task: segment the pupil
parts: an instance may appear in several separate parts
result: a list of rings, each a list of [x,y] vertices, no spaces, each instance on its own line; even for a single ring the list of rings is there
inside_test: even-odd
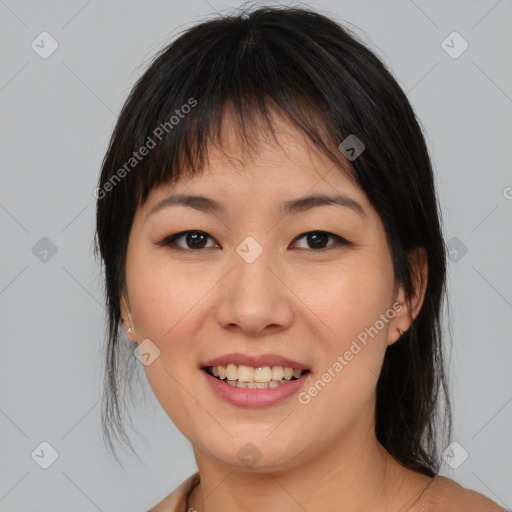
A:
[[[326,244],[322,244],[322,240],[325,243],[327,239],[327,235],[324,233],[320,233],[317,232],[313,233],[309,233],[307,237],[308,243],[314,247],[318,248],[318,244],[319,244],[318,238],[320,238],[320,248],[324,248]]]
[[[201,247],[201,249],[204,245],[204,239],[203,241],[203,245],[202,245],[195,243],[198,240],[202,237],[204,238],[204,234],[200,233],[191,233],[187,235],[187,243],[192,246],[198,248],[196,247]]]

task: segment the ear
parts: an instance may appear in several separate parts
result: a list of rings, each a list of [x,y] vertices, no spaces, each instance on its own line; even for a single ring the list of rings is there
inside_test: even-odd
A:
[[[130,327],[135,328],[134,322],[132,317],[131,310],[128,298],[124,292],[123,292],[121,296],[120,304],[121,316],[122,321],[124,330],[125,330],[125,334],[129,340],[135,343],[136,338],[134,330],[130,333],[127,332]]]
[[[395,316],[390,322],[390,328],[388,332],[388,345],[391,345],[400,339],[401,335],[398,330],[399,329],[405,333],[410,327],[413,321],[418,315],[421,309],[424,299],[427,286],[428,276],[428,257],[424,247],[416,247],[408,252],[408,258],[411,270],[411,277],[413,285],[413,296],[408,297],[402,285],[398,287],[395,298],[395,304],[400,305],[393,308],[396,312]]]

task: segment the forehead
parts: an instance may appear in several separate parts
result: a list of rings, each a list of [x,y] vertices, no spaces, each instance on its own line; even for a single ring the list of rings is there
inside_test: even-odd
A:
[[[348,194],[356,200],[369,206],[366,196],[355,180],[350,164],[343,154],[339,152],[339,163],[335,163],[324,153],[314,146],[310,139],[281,117],[272,116],[272,133],[267,125],[256,125],[246,126],[242,137],[239,124],[229,110],[224,117],[219,136],[211,140],[206,153],[205,164],[199,173],[192,173],[182,170],[179,180],[171,186],[165,185],[153,189],[146,204],[146,213],[171,190],[183,193],[201,193],[213,195],[224,202],[248,201],[256,196],[261,205],[275,200],[282,202],[284,197],[295,198],[312,193],[320,193],[334,195],[338,193]]]
[[[231,167],[235,170],[251,170],[257,167],[260,171],[259,175],[264,174],[264,169],[268,169],[274,173],[289,171],[296,175],[324,175],[326,170],[334,167],[335,163],[316,147],[307,136],[281,116],[272,111],[270,123],[263,123],[258,117],[245,127],[242,134],[238,120],[229,108],[223,119],[219,138],[209,146],[207,154],[208,160],[207,169],[222,175],[222,169]],[[339,170],[352,178],[352,170],[349,162],[340,151],[336,151],[339,161]]]

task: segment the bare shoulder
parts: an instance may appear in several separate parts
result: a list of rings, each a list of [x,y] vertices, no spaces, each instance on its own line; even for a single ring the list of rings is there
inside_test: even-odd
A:
[[[148,512],[174,512],[176,509],[176,500],[173,499],[174,491],[169,495],[167,496],[151,508],[146,511]]]
[[[433,510],[449,510],[452,512],[506,512],[505,509],[484,495],[473,490],[465,488],[453,480],[449,478],[438,475],[429,490],[425,496],[425,501],[434,506]],[[424,509],[418,508],[418,512]]]
[[[196,472],[184,481],[173,491],[161,501],[147,511],[150,512],[179,512],[186,511],[186,505],[188,497],[194,488],[200,481],[198,472]]]

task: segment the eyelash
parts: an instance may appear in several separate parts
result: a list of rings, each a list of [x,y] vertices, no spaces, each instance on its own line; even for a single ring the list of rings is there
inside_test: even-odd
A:
[[[184,253],[198,252],[203,251],[211,247],[199,249],[186,249],[176,246],[175,241],[190,233],[196,233],[203,234],[210,238],[214,238],[204,231],[196,230],[188,230],[168,236],[159,242],[156,242],[157,245],[163,247],[167,247],[172,250]],[[353,245],[352,243],[337,235],[325,231],[316,230],[303,233],[294,239],[294,242],[299,240],[312,233],[323,234],[334,239],[337,243],[327,247],[318,249],[300,249],[308,254],[309,254],[326,252],[339,244],[349,246]]]

